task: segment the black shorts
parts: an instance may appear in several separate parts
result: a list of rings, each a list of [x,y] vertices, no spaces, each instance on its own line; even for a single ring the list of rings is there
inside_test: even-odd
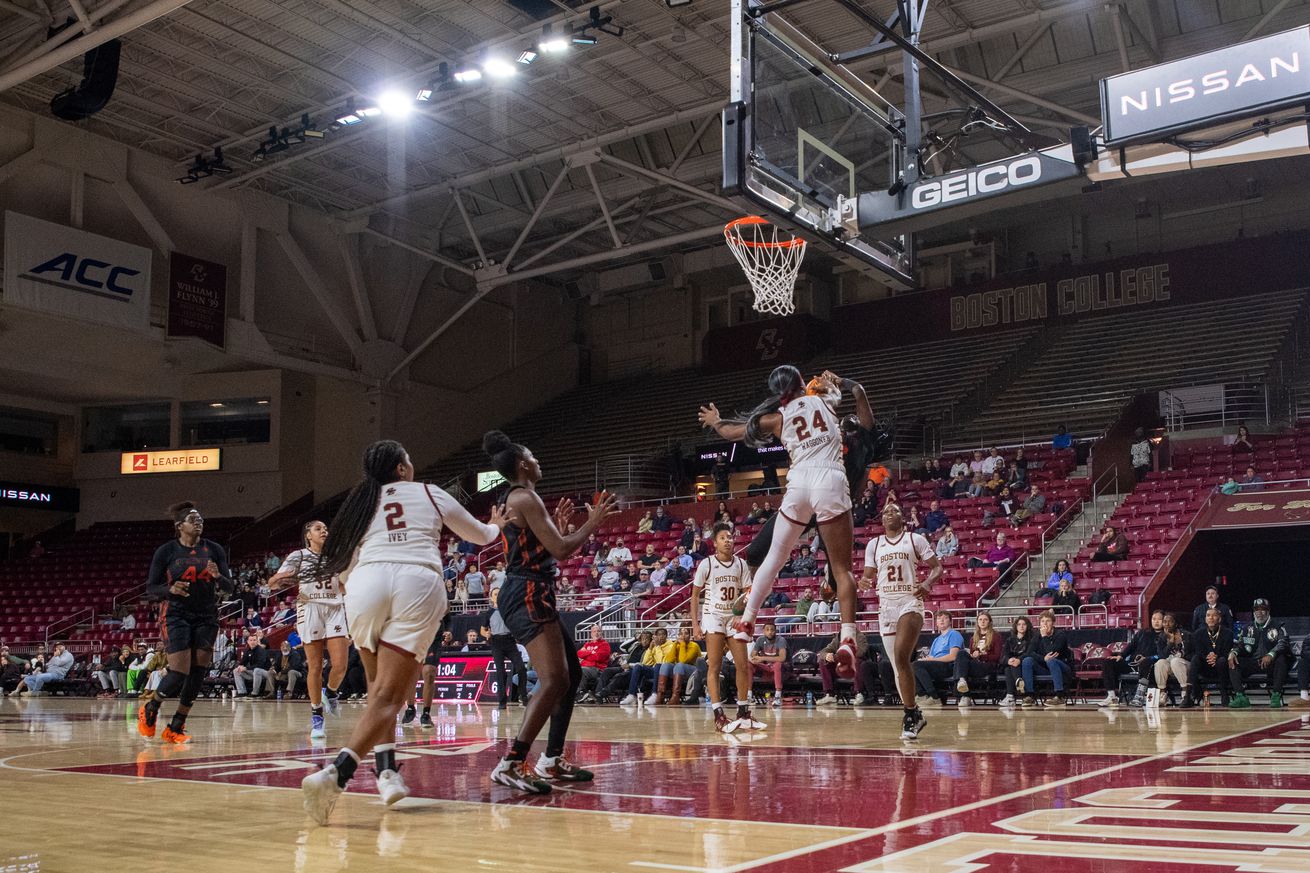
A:
[[[218,635],[219,627],[217,617],[189,615],[178,611],[165,602],[161,607],[160,624],[162,638],[166,653],[170,654],[199,649],[213,649]]]
[[[438,666],[441,662],[440,637],[437,638],[429,648],[423,661],[424,665],[433,666]]]
[[[498,609],[510,633],[517,642],[525,645],[537,636],[545,626],[559,622],[560,617],[556,606],[554,580],[535,577],[508,575],[502,584],[497,602]]]

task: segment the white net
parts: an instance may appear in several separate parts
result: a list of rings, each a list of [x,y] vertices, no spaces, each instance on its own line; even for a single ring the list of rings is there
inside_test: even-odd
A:
[[[790,315],[794,310],[794,285],[806,248],[806,241],[757,216],[751,216],[728,223],[724,231],[729,248],[747,276],[754,293],[753,309],[762,313],[780,316]]]

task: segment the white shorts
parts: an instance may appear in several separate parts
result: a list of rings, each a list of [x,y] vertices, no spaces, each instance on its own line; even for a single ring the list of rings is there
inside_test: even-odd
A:
[[[849,486],[843,467],[805,467],[789,471],[785,492],[779,510],[784,517],[799,525],[806,525],[815,516],[821,525],[850,511],[852,504],[849,492]]]
[[[700,621],[702,632],[706,634],[715,633],[724,634],[728,633],[728,627],[729,617],[714,613],[703,613]]]
[[[922,616],[924,612],[924,603],[921,599],[912,595],[899,595],[895,596],[880,597],[879,606],[879,626],[881,635],[885,637],[895,635],[899,621],[902,615],[909,613],[917,613]]]
[[[296,630],[303,642],[314,642],[334,638],[341,638],[349,636],[349,630],[344,603],[325,601],[307,601],[296,604]]]
[[[405,652],[421,664],[447,610],[447,598],[442,575],[429,567],[400,563],[370,563],[355,567],[344,598],[352,636],[358,648],[375,652],[382,646]]]

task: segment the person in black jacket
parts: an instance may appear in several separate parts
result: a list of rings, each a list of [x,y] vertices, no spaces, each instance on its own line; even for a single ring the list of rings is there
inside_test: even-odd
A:
[[[629,685],[631,665],[641,663],[647,649],[653,641],[653,634],[649,631],[641,631],[638,636],[619,645],[612,654],[610,664],[601,672],[596,685],[598,702],[604,702],[607,698],[624,696]]]
[[[1221,703],[1226,706],[1229,701],[1229,677],[1227,667],[1228,658],[1233,648],[1233,638],[1231,630],[1223,625],[1223,613],[1216,607],[1210,607],[1206,614],[1205,623],[1200,631],[1192,634],[1192,656],[1189,663],[1188,684],[1192,691],[1191,695],[1185,696],[1181,704],[1182,708],[1194,707],[1202,693],[1203,683],[1208,680],[1217,682],[1221,695]]]
[[[1158,655],[1158,637],[1162,630],[1164,613],[1158,609],[1151,615],[1151,626],[1137,631],[1120,654],[1108,656],[1102,665],[1102,677],[1107,693],[1106,698],[1097,704],[1103,707],[1120,705],[1119,689],[1120,679],[1124,674],[1135,671],[1138,675],[1138,687],[1129,705],[1137,707],[1144,705],[1147,689],[1154,680],[1154,663]]]
[[[1205,595],[1205,602],[1194,609],[1191,624],[1191,631],[1195,633],[1200,631],[1207,626],[1206,614],[1212,608],[1220,611],[1222,627],[1231,632],[1234,626],[1234,619],[1231,609],[1225,604],[1219,603],[1219,590],[1217,586],[1211,585],[1206,588]]]
[[[258,634],[251,633],[247,638],[247,647],[241,653],[238,665],[234,670],[233,677],[239,699],[251,697],[251,686],[256,697],[270,697],[273,691],[272,659]]]
[[[1228,659],[1230,681],[1234,692],[1229,704],[1230,708],[1250,708],[1250,703],[1245,693],[1245,680],[1253,674],[1263,672],[1267,675],[1271,709],[1282,707],[1282,691],[1290,667],[1290,641],[1284,626],[1274,624],[1271,619],[1269,602],[1264,597],[1253,600],[1253,622],[1240,630]]]
[[[1054,612],[1048,609],[1039,617],[1039,631],[1027,656],[1023,659],[1021,667],[1024,685],[1022,705],[1027,706],[1034,704],[1033,692],[1035,685],[1035,677],[1043,673],[1049,673],[1053,681],[1054,693],[1047,706],[1065,706],[1064,688],[1073,677],[1072,656],[1065,633],[1056,629]]]
[[[1013,707],[1016,695],[1024,691],[1017,688],[1022,676],[1022,665],[1030,650],[1035,636],[1030,620],[1023,615],[1013,619],[1011,632],[1005,641],[1001,662],[1005,678],[1007,693],[1000,703],[1001,707]]]

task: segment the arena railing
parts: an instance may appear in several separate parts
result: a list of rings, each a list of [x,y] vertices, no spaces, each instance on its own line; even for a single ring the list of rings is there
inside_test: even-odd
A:
[[[85,655],[101,653],[104,649],[103,640],[77,640],[69,641],[59,640],[54,642],[64,645],[67,650],[75,655]],[[53,643],[47,640],[0,640],[0,643],[17,653],[35,652],[38,647],[44,646],[48,649]]]
[[[1161,405],[1164,409],[1165,429],[1170,433],[1202,428],[1230,428],[1239,424],[1271,426],[1278,422],[1290,419],[1293,414],[1294,393],[1281,384],[1265,382],[1256,384],[1237,384],[1227,383],[1216,386],[1223,392],[1217,409],[1189,413],[1186,401],[1177,395],[1185,385],[1159,391]]]
[[[48,624],[44,630],[44,640],[48,643],[57,635],[66,632],[82,624],[94,624],[96,613],[94,607],[84,607],[62,618]]]

